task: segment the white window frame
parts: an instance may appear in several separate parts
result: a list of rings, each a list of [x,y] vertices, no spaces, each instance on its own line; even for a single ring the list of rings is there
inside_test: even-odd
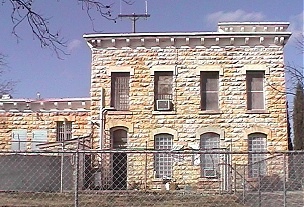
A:
[[[263,70],[258,70],[256,71],[250,70],[246,72],[246,86],[247,102],[247,110],[250,111],[264,111],[266,108],[266,104],[265,87],[265,71]],[[253,104],[252,97],[251,98],[251,104],[249,108],[249,97],[248,82],[248,78],[249,74],[252,74],[256,72],[257,73],[263,73],[262,88],[262,90],[260,91],[249,91],[252,93],[258,93],[258,92],[262,93],[263,104],[263,108],[253,108]]]
[[[164,179],[168,178],[172,178],[173,170],[173,157],[171,154],[161,153],[156,153],[154,156],[154,164],[155,178],[160,178]],[[174,137],[172,134],[164,133],[159,133],[161,134],[156,134],[154,137],[154,146],[155,150],[171,150],[173,146],[173,143]],[[159,140],[159,139],[163,139],[164,140]]]
[[[267,150],[267,134],[266,134],[258,132],[256,133],[252,133],[248,135],[248,151],[253,153],[252,154],[248,153],[248,177],[252,178],[266,175],[267,171],[267,164],[266,159],[267,157],[265,153]],[[258,153],[261,152],[260,154]]]
[[[27,149],[27,130],[25,129],[15,129],[13,130],[12,131],[11,148],[11,150],[16,151],[26,151]]]

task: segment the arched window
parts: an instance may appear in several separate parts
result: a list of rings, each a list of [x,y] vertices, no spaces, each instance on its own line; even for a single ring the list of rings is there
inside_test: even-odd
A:
[[[112,143],[113,149],[115,149],[126,148],[127,146],[127,131],[126,129],[118,128],[119,129],[115,129],[111,130]]]
[[[156,153],[154,157],[154,167],[156,175],[156,178],[171,178],[172,176],[172,170],[173,160],[172,155],[164,153]],[[165,133],[161,133],[163,134],[158,134],[154,136],[154,142],[155,150],[171,150],[173,145],[173,135]]]
[[[201,176],[204,177],[217,177],[219,170],[219,158],[220,158],[219,154],[210,154],[204,153],[200,155],[201,159]],[[200,136],[200,149],[206,151],[206,152],[211,151],[219,151],[220,149],[220,135],[216,133],[208,132],[209,133],[205,133]]]
[[[257,177],[262,175],[266,175],[266,154],[260,153],[259,155],[259,152],[266,152],[267,148],[266,144],[267,136],[266,134],[260,133],[253,133],[248,135],[248,151],[253,153],[249,153],[248,158],[248,164],[249,164],[248,168],[249,172],[249,177]]]

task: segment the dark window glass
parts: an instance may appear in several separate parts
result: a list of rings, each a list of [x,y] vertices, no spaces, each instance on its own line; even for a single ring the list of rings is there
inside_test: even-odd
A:
[[[219,73],[217,72],[212,72],[214,71],[210,72],[201,72],[201,109],[204,110],[218,110],[219,108],[218,100],[219,86]]]
[[[251,72],[247,72],[246,76],[247,84],[247,109],[250,110],[255,110],[264,109],[264,91],[263,87],[264,73],[263,71],[249,71]]]

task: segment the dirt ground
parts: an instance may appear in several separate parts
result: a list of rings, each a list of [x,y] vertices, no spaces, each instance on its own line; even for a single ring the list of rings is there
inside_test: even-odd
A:
[[[105,207],[146,207],[150,206],[171,207],[196,207],[245,207],[238,200],[237,196],[229,195],[213,195],[193,194],[153,192],[144,192],[132,191],[134,192],[122,193],[112,192],[102,193],[98,192],[92,193],[80,193],[78,197],[78,207],[96,207],[100,206]],[[68,207],[75,206],[75,197],[73,193],[32,193],[10,192],[2,192],[0,195],[0,207]]]

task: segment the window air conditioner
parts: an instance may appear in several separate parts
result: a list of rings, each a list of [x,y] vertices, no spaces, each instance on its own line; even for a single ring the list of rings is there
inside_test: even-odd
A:
[[[207,170],[205,167],[204,172],[204,177],[211,178],[216,178],[217,176],[217,171],[214,169],[207,168]]]
[[[171,108],[171,101],[169,100],[157,100],[156,105],[157,110],[170,110]]]

